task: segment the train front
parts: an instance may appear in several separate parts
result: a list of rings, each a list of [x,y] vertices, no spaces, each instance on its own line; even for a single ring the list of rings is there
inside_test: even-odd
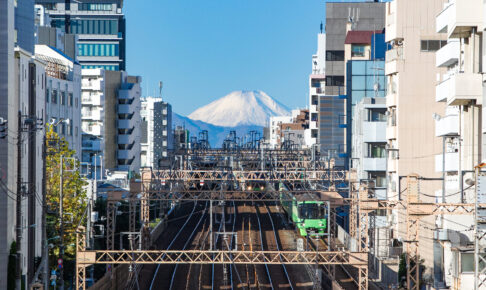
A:
[[[297,225],[302,236],[313,236],[325,234],[327,231],[327,226],[328,214],[327,203],[323,202],[315,201],[302,201],[297,203],[297,208],[299,220]]]

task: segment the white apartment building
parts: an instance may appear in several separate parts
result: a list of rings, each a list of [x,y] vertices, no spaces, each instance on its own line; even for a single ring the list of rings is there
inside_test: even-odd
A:
[[[326,60],[325,56],[326,50],[326,34],[322,33],[318,33],[317,52],[312,57],[312,73],[309,77],[309,128],[305,130],[305,144],[309,147],[320,142],[318,140],[319,134],[319,101],[321,96],[324,95],[325,81],[325,68]]]
[[[21,259],[22,275],[33,275],[32,259],[42,255],[42,198],[43,188],[42,184],[43,168],[42,152],[43,148],[45,100],[45,85],[46,77],[45,68],[47,64],[43,61],[35,58],[28,52],[16,46],[14,54],[14,66],[13,70],[15,78],[14,82],[15,90],[15,101],[9,102],[8,109],[11,113],[8,122],[8,142],[17,145],[17,132],[21,129],[21,174],[20,178],[22,193],[25,197],[21,202],[22,209],[21,224],[22,229],[21,252]],[[13,173],[8,175],[8,186],[9,190],[4,197],[8,204],[8,220],[5,220],[5,227],[8,228],[7,235],[9,241],[14,240],[16,235],[16,217],[15,210],[16,206],[15,197],[17,193],[18,169],[17,157],[18,153],[17,146],[9,146],[8,153],[8,170]],[[19,112],[21,116],[21,124],[17,123]]]
[[[103,160],[104,144],[103,140],[104,136],[105,108],[105,86],[104,81],[106,72],[102,69],[82,69],[82,94],[81,98],[82,104],[82,157],[83,173],[94,178],[94,171],[100,177],[104,176],[103,171]]]
[[[133,172],[138,172],[140,167],[140,140],[141,134],[140,125],[140,115],[141,77],[130,76],[124,71],[106,71],[102,69],[82,69],[82,117],[83,139],[83,152],[82,159],[84,166],[84,172],[94,178],[95,171],[99,180],[106,175],[106,170],[113,170]]]
[[[447,38],[447,42],[437,51],[435,57],[436,66],[448,70],[438,75],[435,98],[436,102],[447,105],[445,113],[438,112],[434,115],[435,123],[435,136],[443,138],[443,146],[442,153],[436,156],[436,171],[441,173],[444,177],[443,189],[436,192],[438,202],[455,203],[474,203],[476,187],[470,181],[475,180],[474,169],[483,159],[483,151],[486,143],[484,139],[486,128],[483,118],[483,110],[482,106],[485,96],[483,70],[483,56],[485,52],[483,33],[486,21],[484,13],[485,2],[478,0],[450,0],[445,2],[441,10],[436,17],[436,32]],[[442,286],[457,290],[466,285],[474,286],[474,258],[473,249],[474,237],[471,227],[474,223],[474,215],[445,215],[438,217],[436,222],[438,228],[435,238],[440,241],[443,266],[440,270],[444,278],[440,280]],[[484,252],[485,244],[480,244],[480,252]]]
[[[56,122],[62,119],[64,121],[54,128],[61,138],[65,138],[68,143],[70,148],[76,151],[76,155],[79,159],[81,155],[81,66],[76,62],[57,49],[52,48],[46,45],[35,45],[36,58],[41,60],[46,63],[46,77],[45,120],[48,122]]]
[[[169,150],[173,150],[173,144],[174,142],[172,128],[172,112],[171,105],[162,101],[162,98],[147,97],[142,99],[141,104],[141,167],[151,167],[155,169],[159,169],[159,161],[163,158],[169,157]]]

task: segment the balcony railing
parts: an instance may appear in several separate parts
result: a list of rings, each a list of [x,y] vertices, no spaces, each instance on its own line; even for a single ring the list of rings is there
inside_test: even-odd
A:
[[[392,49],[387,51],[385,57],[386,62],[389,62],[397,60],[402,60],[404,59],[403,54],[403,47],[396,47]]]

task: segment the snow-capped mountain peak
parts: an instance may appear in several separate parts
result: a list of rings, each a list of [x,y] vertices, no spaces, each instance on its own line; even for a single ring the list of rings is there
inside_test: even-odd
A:
[[[244,125],[254,125],[265,126],[270,116],[283,115],[290,115],[289,111],[286,107],[275,100],[262,91],[256,90],[254,91],[235,91],[194,111],[188,117],[194,120],[199,120],[211,124],[220,126],[233,127]]]

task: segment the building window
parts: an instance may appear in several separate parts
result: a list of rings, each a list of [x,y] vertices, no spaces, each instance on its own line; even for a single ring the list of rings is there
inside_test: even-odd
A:
[[[368,146],[368,157],[371,158],[385,158],[386,154],[385,148],[385,144],[379,143],[369,143]]]
[[[61,134],[64,135],[65,135],[66,131],[66,128],[64,127],[66,127],[64,122],[62,123],[61,124]]]
[[[83,11],[111,11],[112,9],[112,4],[102,4],[84,3],[79,3],[78,6],[78,10]]]
[[[119,44],[113,44],[91,43],[80,43],[82,44],[78,44],[78,56],[119,56]]]
[[[354,57],[363,57],[365,54],[365,46],[363,45],[359,45],[353,44],[352,47],[351,52],[351,56]]]
[[[326,85],[329,86],[344,86],[344,76],[327,76],[326,79]]]
[[[119,65],[84,65],[83,64],[82,69],[96,69],[100,68],[101,69],[113,71],[118,71],[119,69]]]
[[[60,92],[60,103],[61,105],[65,105],[66,103],[65,92]]]
[[[386,109],[382,109],[378,110],[379,109],[369,110],[369,120],[373,122],[385,122],[386,120]]]
[[[71,21],[71,33],[76,34],[97,34],[114,35],[118,35],[118,20],[113,20],[83,19],[75,19]]]
[[[338,50],[340,51],[326,51],[326,61],[344,61],[344,51]]]
[[[421,51],[426,52],[434,52],[438,50],[447,44],[447,41],[443,40],[421,40]]]
[[[78,98],[75,98],[75,108],[78,108]]]
[[[75,137],[79,136],[78,135],[78,127],[75,127]]]
[[[474,271],[475,266],[474,259],[474,253],[461,253],[461,273],[473,273]],[[482,271],[485,267],[486,265],[482,259],[480,257],[479,262],[479,270]],[[486,260],[486,254],[480,254],[484,260],[485,258]]]
[[[49,89],[46,89],[46,96],[45,94],[46,103],[49,103],[50,92]]]
[[[386,173],[384,172],[371,172],[373,173],[369,173],[369,179],[371,179],[375,181],[375,187],[381,188],[385,188],[386,186]]]
[[[51,101],[53,104],[57,104],[57,90],[53,90],[51,96]]]

